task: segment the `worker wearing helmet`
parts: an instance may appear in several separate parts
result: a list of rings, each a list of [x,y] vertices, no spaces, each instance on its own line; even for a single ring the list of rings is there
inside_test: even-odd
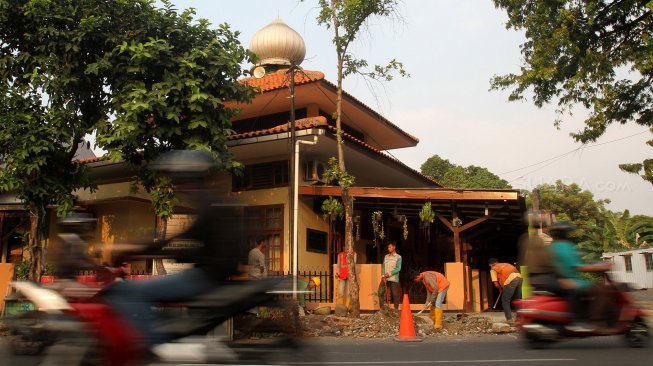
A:
[[[298,293],[297,297],[300,308],[305,312],[306,306],[306,293],[316,288],[319,288],[321,284],[321,281],[319,277],[315,276],[309,278],[304,276],[297,276],[297,287]]]

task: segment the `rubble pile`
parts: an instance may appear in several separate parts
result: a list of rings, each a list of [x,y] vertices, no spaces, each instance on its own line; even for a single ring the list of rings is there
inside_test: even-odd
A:
[[[399,335],[400,315],[390,312],[377,312],[370,315],[364,314],[359,318],[349,318],[332,315],[321,316],[311,315],[302,318],[302,326],[303,334],[307,336],[330,336],[364,338],[390,338]],[[457,314],[445,315],[443,322],[443,328],[439,330],[433,329],[433,322],[426,316],[413,316],[417,336],[422,337],[457,336],[468,335],[480,335],[494,332],[491,321],[485,317],[473,317],[467,316],[461,317]]]

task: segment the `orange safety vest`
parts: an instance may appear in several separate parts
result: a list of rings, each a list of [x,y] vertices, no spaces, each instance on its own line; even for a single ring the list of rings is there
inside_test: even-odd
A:
[[[500,287],[503,287],[505,282],[509,276],[513,273],[519,273],[517,269],[513,265],[506,263],[497,263],[494,268],[494,271],[497,272],[497,276],[498,282]]]
[[[436,277],[436,281],[438,288],[438,293],[449,287],[450,283],[446,277],[440,273],[439,272],[431,271],[427,271],[422,273],[422,281],[428,292],[432,293],[434,290],[428,283],[426,280],[425,274],[431,274],[435,276]]]
[[[343,251],[338,254],[338,256],[340,264],[339,278],[342,279],[348,279],[348,272],[347,257],[345,252]]]

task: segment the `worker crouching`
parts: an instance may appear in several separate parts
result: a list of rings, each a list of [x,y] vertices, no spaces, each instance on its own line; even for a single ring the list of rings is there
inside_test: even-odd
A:
[[[427,292],[427,296],[425,304],[425,309],[430,307],[430,316],[434,323],[434,329],[442,329],[442,323],[443,311],[442,306],[446,296],[450,283],[446,277],[440,273],[435,271],[424,271],[414,278],[414,282],[421,282],[425,287]]]

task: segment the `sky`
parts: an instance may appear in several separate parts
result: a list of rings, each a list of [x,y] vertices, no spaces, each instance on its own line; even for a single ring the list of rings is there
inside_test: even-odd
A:
[[[564,115],[559,130],[554,126],[556,105],[536,108],[531,101],[508,102],[508,91],[490,91],[490,79],[494,76],[519,71],[522,59],[519,46],[525,41],[523,33],[505,29],[506,14],[495,8],[491,0],[406,0],[401,3],[398,17],[372,20],[351,49],[354,57],[366,59],[370,65],[384,65],[394,58],[400,61],[411,76],[382,83],[370,83],[359,77],[349,77],[343,82],[345,90],[407,132],[419,138],[420,142],[416,147],[387,151],[393,156],[416,170],[431,156],[436,155],[462,166],[474,165],[484,167],[508,181],[516,189],[531,189],[540,184],[562,180],[565,184],[577,183],[582,189],[591,191],[597,199],[610,198],[609,209],[653,216],[653,186],[637,176],[620,171],[617,164],[638,162],[651,157],[652,150],[644,142],[653,138],[646,128],[634,124],[612,125],[598,141],[584,146],[573,141],[569,134],[583,128],[584,110],[576,110],[572,116]],[[191,7],[196,9],[197,17],[207,19],[216,27],[222,23],[228,23],[232,29],[240,32],[239,40],[246,48],[257,31],[279,17],[302,36],[306,45],[306,56],[300,67],[324,72],[327,80],[336,83],[336,57],[329,30],[317,24],[317,0],[249,0],[227,1],[199,0],[175,0],[174,4],[180,9]]]

